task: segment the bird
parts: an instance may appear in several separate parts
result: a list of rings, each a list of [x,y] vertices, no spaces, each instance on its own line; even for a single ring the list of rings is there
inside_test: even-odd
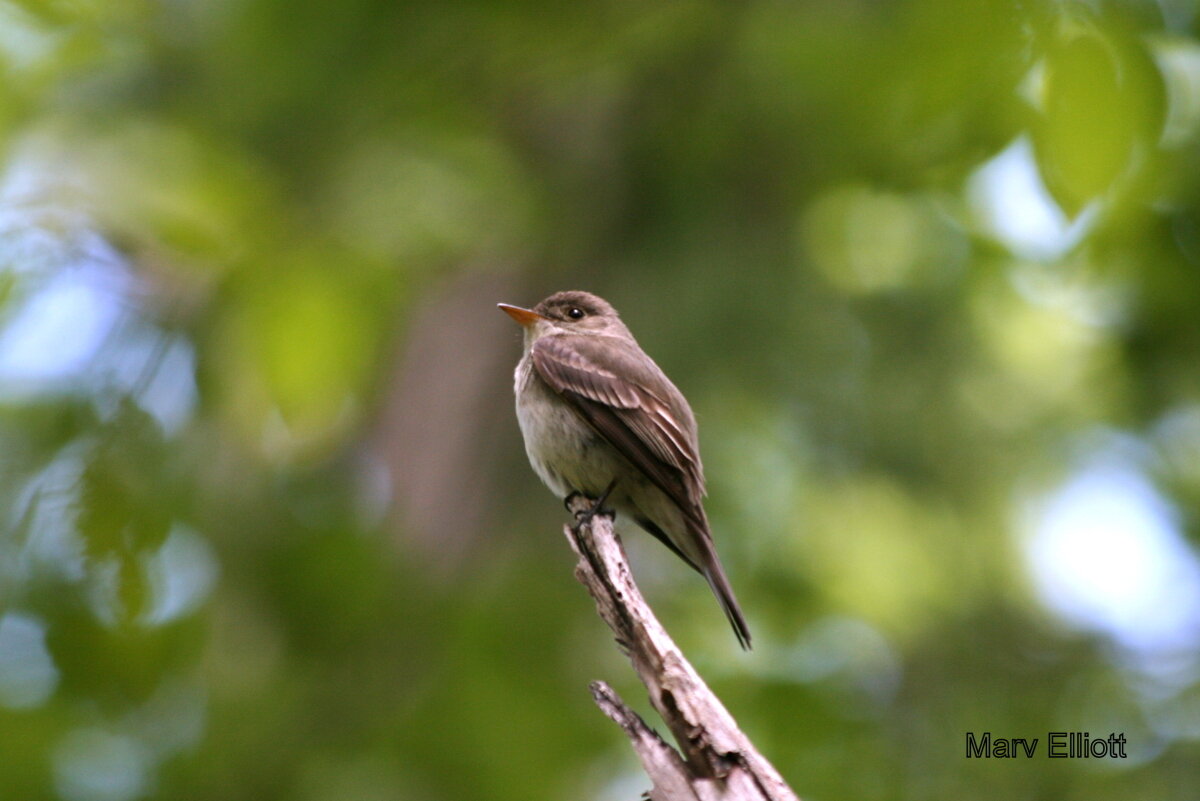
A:
[[[513,375],[517,417],[531,466],[545,484],[567,504],[577,493],[615,510],[618,523],[629,520],[655,537],[707,580],[743,649],[752,647],[749,627],[717,553],[703,502],[706,492],[695,417],[685,397],[640,346],[615,309],[606,300],[585,291],[573,290],[554,293],[530,309],[503,303],[497,306],[524,328],[523,354]]]

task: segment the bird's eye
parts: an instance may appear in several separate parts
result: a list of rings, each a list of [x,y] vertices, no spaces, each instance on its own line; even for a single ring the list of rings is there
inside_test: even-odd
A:
[[[583,310],[577,307],[571,307],[567,312],[568,317],[574,320],[579,320],[585,316]]]

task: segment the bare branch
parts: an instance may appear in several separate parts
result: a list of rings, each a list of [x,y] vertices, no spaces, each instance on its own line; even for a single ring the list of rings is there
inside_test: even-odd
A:
[[[603,711],[625,730],[654,785],[650,795],[654,801],[799,801],[771,764],[758,752],[717,697],[709,689],[659,623],[634,582],[620,539],[613,530],[612,519],[601,514],[574,527],[565,527],[567,538],[579,558],[574,575],[589,589],[601,617],[609,625],[649,693],[651,703],[671,731],[680,751],[676,752],[605,684],[599,682],[592,684],[593,695]],[[571,508],[578,513],[587,509],[590,502],[579,498]]]

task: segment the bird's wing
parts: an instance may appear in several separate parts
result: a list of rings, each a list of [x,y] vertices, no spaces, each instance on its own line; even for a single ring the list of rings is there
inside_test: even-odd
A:
[[[537,340],[531,350],[532,362],[539,376],[557,393],[572,404],[583,418],[706,531],[701,502],[704,492],[704,478],[697,445],[695,420],[684,398],[658,367],[633,343],[617,337],[552,335]]]

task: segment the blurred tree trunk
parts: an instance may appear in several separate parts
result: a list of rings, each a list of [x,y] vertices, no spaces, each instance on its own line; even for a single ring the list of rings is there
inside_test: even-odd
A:
[[[512,278],[502,273],[467,270],[416,306],[405,329],[406,340],[378,419],[374,444],[390,474],[396,530],[424,553],[429,565],[450,572],[473,547],[476,533],[487,528],[484,517],[493,495],[492,475],[483,459],[496,449],[480,446],[496,435],[502,421],[512,420],[511,373],[519,355],[520,337],[516,327],[494,308],[496,303],[520,295]],[[494,388],[505,387],[505,395],[498,398]]]

